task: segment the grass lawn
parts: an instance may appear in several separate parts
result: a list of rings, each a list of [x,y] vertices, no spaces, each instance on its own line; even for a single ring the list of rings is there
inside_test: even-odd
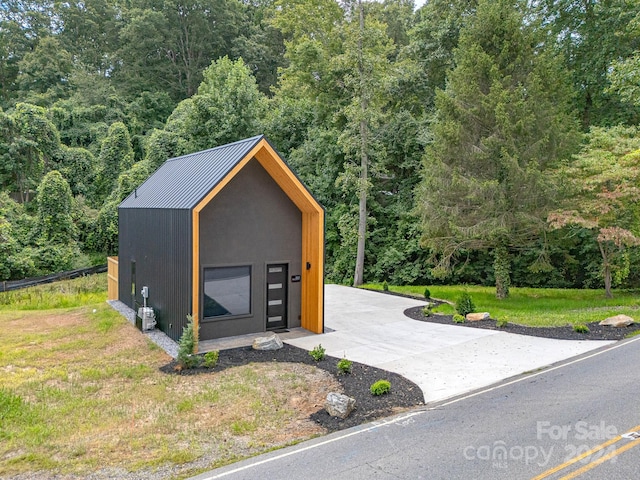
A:
[[[170,361],[170,357],[106,304],[106,275],[99,275],[0,295],[0,477],[38,471],[83,474],[107,467],[120,467],[128,470],[155,469],[168,465],[185,464],[184,475],[324,433],[322,429],[307,418],[327,394],[321,387],[336,388],[330,375],[314,367],[296,364],[252,364],[207,374],[186,376],[164,374],[157,369]],[[206,460],[195,470],[187,464],[199,458]]]
[[[495,287],[472,286],[428,286],[432,297],[449,301],[454,303],[463,291],[467,291],[471,296],[477,311],[488,311],[493,318],[524,325],[538,327],[572,325],[593,322],[618,314],[626,314],[640,321],[640,292],[614,291],[614,298],[610,299],[605,298],[603,290],[553,289],[519,288],[510,288],[510,298],[502,300],[495,299]],[[422,297],[426,286],[390,286],[388,290]],[[435,310],[448,314],[454,313],[453,308],[447,305]],[[382,290],[382,284],[367,284],[362,287]]]

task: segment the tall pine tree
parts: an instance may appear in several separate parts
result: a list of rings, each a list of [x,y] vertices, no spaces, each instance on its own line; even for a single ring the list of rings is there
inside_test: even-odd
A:
[[[433,273],[445,273],[460,250],[484,249],[493,252],[497,297],[508,297],[510,280],[510,251],[525,245],[542,234],[546,226],[546,216],[553,202],[554,189],[547,171],[557,160],[570,155],[577,143],[577,124],[569,110],[570,91],[567,75],[558,59],[540,47],[542,43],[534,25],[524,21],[524,4],[513,0],[481,0],[474,19],[461,31],[459,45],[455,52],[455,68],[451,73],[445,90],[436,92],[437,115],[432,125],[433,138],[425,157],[424,177],[418,201],[424,224],[423,244],[431,249],[438,264]]]

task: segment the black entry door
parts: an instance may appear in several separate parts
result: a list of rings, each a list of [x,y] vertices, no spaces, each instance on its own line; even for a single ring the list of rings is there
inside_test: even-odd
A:
[[[267,329],[272,329],[285,328],[287,325],[287,306],[288,266],[285,264],[269,264],[267,267],[267,306],[266,310],[267,314]]]

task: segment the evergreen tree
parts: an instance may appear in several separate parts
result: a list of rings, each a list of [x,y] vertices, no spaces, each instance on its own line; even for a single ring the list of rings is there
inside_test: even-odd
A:
[[[450,74],[446,90],[438,92],[436,98],[437,116],[432,125],[433,137],[425,158],[424,176],[418,205],[424,221],[424,244],[432,250],[437,259],[436,273],[448,272],[452,260],[461,249],[490,249],[493,253],[498,298],[508,296],[510,249],[523,247],[542,233],[546,226],[546,216],[553,204],[554,188],[548,175],[549,169],[572,152],[577,142],[576,122],[569,112],[570,90],[567,86],[567,76],[557,58],[538,47],[540,42],[533,24],[525,22],[520,3],[509,0],[481,0],[475,16],[461,32],[459,46],[455,52],[456,67]]]

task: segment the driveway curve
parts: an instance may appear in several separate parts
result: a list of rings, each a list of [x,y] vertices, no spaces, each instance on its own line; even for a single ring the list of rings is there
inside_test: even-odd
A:
[[[286,340],[289,344],[309,350],[321,343],[328,355],[351,360],[400,374],[417,384],[422,389],[426,403],[439,401],[481,388],[528,371],[532,371],[613,343],[609,341],[576,341],[548,339],[452,325],[444,325],[413,320],[403,314],[405,309],[422,305],[426,302],[338,285],[325,285],[325,329],[327,333]]]

